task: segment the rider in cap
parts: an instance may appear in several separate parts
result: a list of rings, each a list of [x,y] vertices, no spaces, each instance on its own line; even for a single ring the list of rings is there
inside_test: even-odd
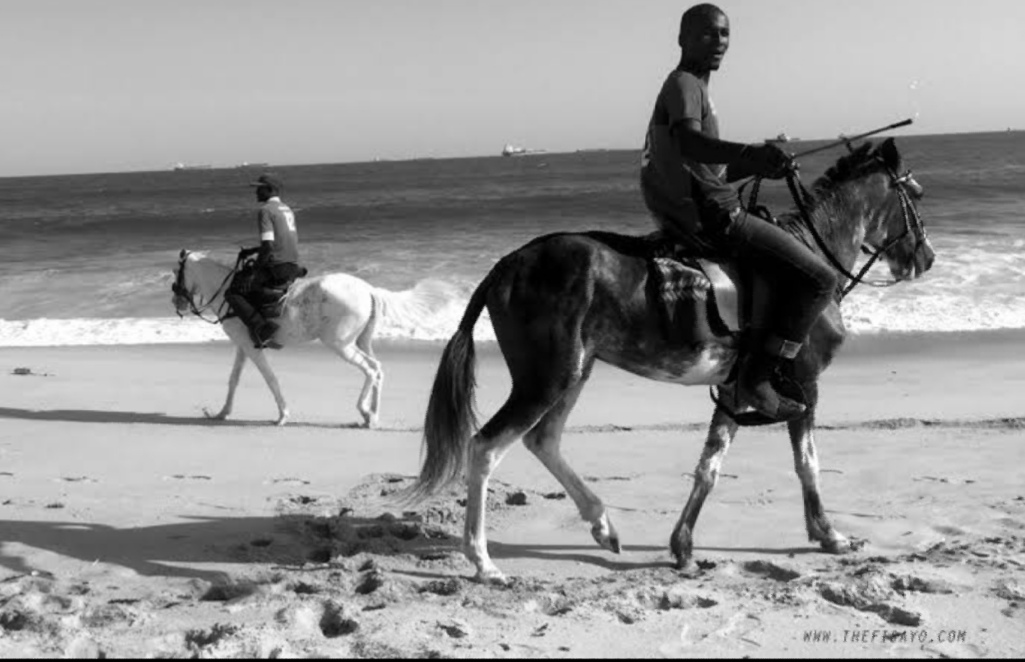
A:
[[[256,348],[267,346],[278,328],[276,323],[266,319],[260,311],[259,306],[275,295],[264,291],[284,287],[304,272],[299,265],[297,232],[294,212],[279,198],[284,185],[275,175],[263,174],[249,186],[254,187],[257,200],[261,203],[257,216],[260,246],[241,250],[238,258],[243,259],[257,253],[252,270],[243,277],[236,277],[225,297],[235,314],[247,325]]]

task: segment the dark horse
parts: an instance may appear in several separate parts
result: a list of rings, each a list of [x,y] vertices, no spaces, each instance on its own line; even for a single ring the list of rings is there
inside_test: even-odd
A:
[[[643,377],[682,385],[718,385],[720,394],[690,497],[671,535],[670,548],[679,568],[687,565],[692,553],[694,528],[703,503],[715,484],[726,452],[738,428],[736,414],[724,404],[731,401],[738,335],[708,321],[706,296],[695,296],[679,333],[667,333],[648,287],[651,240],[604,233],[563,233],[540,237],[501,259],[474,292],[458,328],[444,350],[434,382],[425,421],[425,458],[419,479],[409,492],[413,498],[428,498],[467,473],[468,489],[463,546],[481,581],[505,581],[488,555],[485,526],[487,480],[511,445],[520,437],[571,496],[599,545],[618,554],[621,545],[602,502],[571,468],[559,451],[563,426],[598,359]],[[842,158],[806,191],[791,179],[798,209],[779,218],[780,225],[828,257],[847,282],[861,278],[850,273],[860,250],[871,251],[887,262],[895,282],[917,277],[930,268],[935,257],[914,203],[924,192],[903,165],[892,138],[877,147],[866,143]],[[801,387],[808,409],[803,417],[788,423],[796,469],[803,488],[805,520],[809,539],[833,554],[848,551],[852,544],[834,528],[824,511],[820,493],[813,425],[819,375],[828,365],[846,336],[837,299],[823,312],[794,364],[792,379]],[[496,414],[477,433],[473,409],[474,357],[472,330],[486,304],[512,379],[511,394]]]

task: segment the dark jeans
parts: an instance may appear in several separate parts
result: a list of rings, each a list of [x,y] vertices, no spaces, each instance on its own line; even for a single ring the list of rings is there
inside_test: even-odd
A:
[[[296,263],[279,263],[247,271],[240,272],[235,278],[225,295],[225,299],[239,318],[249,326],[264,321],[259,311],[259,307],[276,299],[279,295],[276,289],[288,284],[304,272]]]
[[[754,320],[754,325],[792,342],[803,343],[817,318],[829,303],[833,296],[838,283],[838,276],[831,266],[805,244],[784,230],[752,214],[741,213],[726,226],[721,238],[733,252],[739,264],[754,271],[769,282],[771,301],[768,306],[768,320]]]

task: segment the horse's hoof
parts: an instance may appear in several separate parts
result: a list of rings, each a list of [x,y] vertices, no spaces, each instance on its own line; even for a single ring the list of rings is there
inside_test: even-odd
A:
[[[205,417],[209,420],[215,420],[222,421],[227,419],[228,412],[223,410],[216,414],[212,414],[209,409],[205,408],[204,407],[203,412]]]
[[[494,586],[504,588],[511,586],[511,581],[500,571],[496,568],[485,570],[479,570],[475,577],[475,581],[483,585],[490,586]]]
[[[843,536],[839,536],[835,539],[820,542],[821,550],[827,553],[837,555],[843,555],[857,550],[864,546],[867,541],[849,540]]]
[[[275,424],[278,427],[283,427],[288,423],[289,419],[289,415],[286,414],[281,416],[277,420]]]
[[[607,513],[603,513],[596,523],[594,523],[591,530],[592,536],[600,547],[616,554],[621,554],[622,548],[618,534],[608,517]]]

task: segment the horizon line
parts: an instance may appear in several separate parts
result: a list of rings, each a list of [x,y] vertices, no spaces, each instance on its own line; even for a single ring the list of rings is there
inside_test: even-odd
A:
[[[197,164],[194,170],[248,170],[303,167],[318,167],[336,165],[355,165],[379,163],[396,163],[431,160],[442,161],[488,158],[515,158],[564,155],[585,152],[610,152],[641,151],[634,147],[591,147],[568,150],[549,151],[542,148],[528,148],[527,152],[510,156],[501,153],[473,154],[464,155],[418,156],[387,158],[379,157],[347,161],[302,162],[284,163],[243,162],[230,165]],[[104,170],[18,175],[0,175],[0,180],[30,178],[63,177],[176,172],[174,165],[161,168],[146,168],[126,170]],[[1009,127],[1002,130],[970,131],[958,131],[935,133],[903,133],[907,137],[925,137],[984,134],[995,134],[1024,131],[1019,129]],[[790,139],[794,143],[814,143],[841,140],[842,136],[806,139],[802,138]],[[893,132],[887,132],[878,135],[885,138]],[[187,172],[194,169],[185,164]],[[181,165],[180,160],[172,163]]]

